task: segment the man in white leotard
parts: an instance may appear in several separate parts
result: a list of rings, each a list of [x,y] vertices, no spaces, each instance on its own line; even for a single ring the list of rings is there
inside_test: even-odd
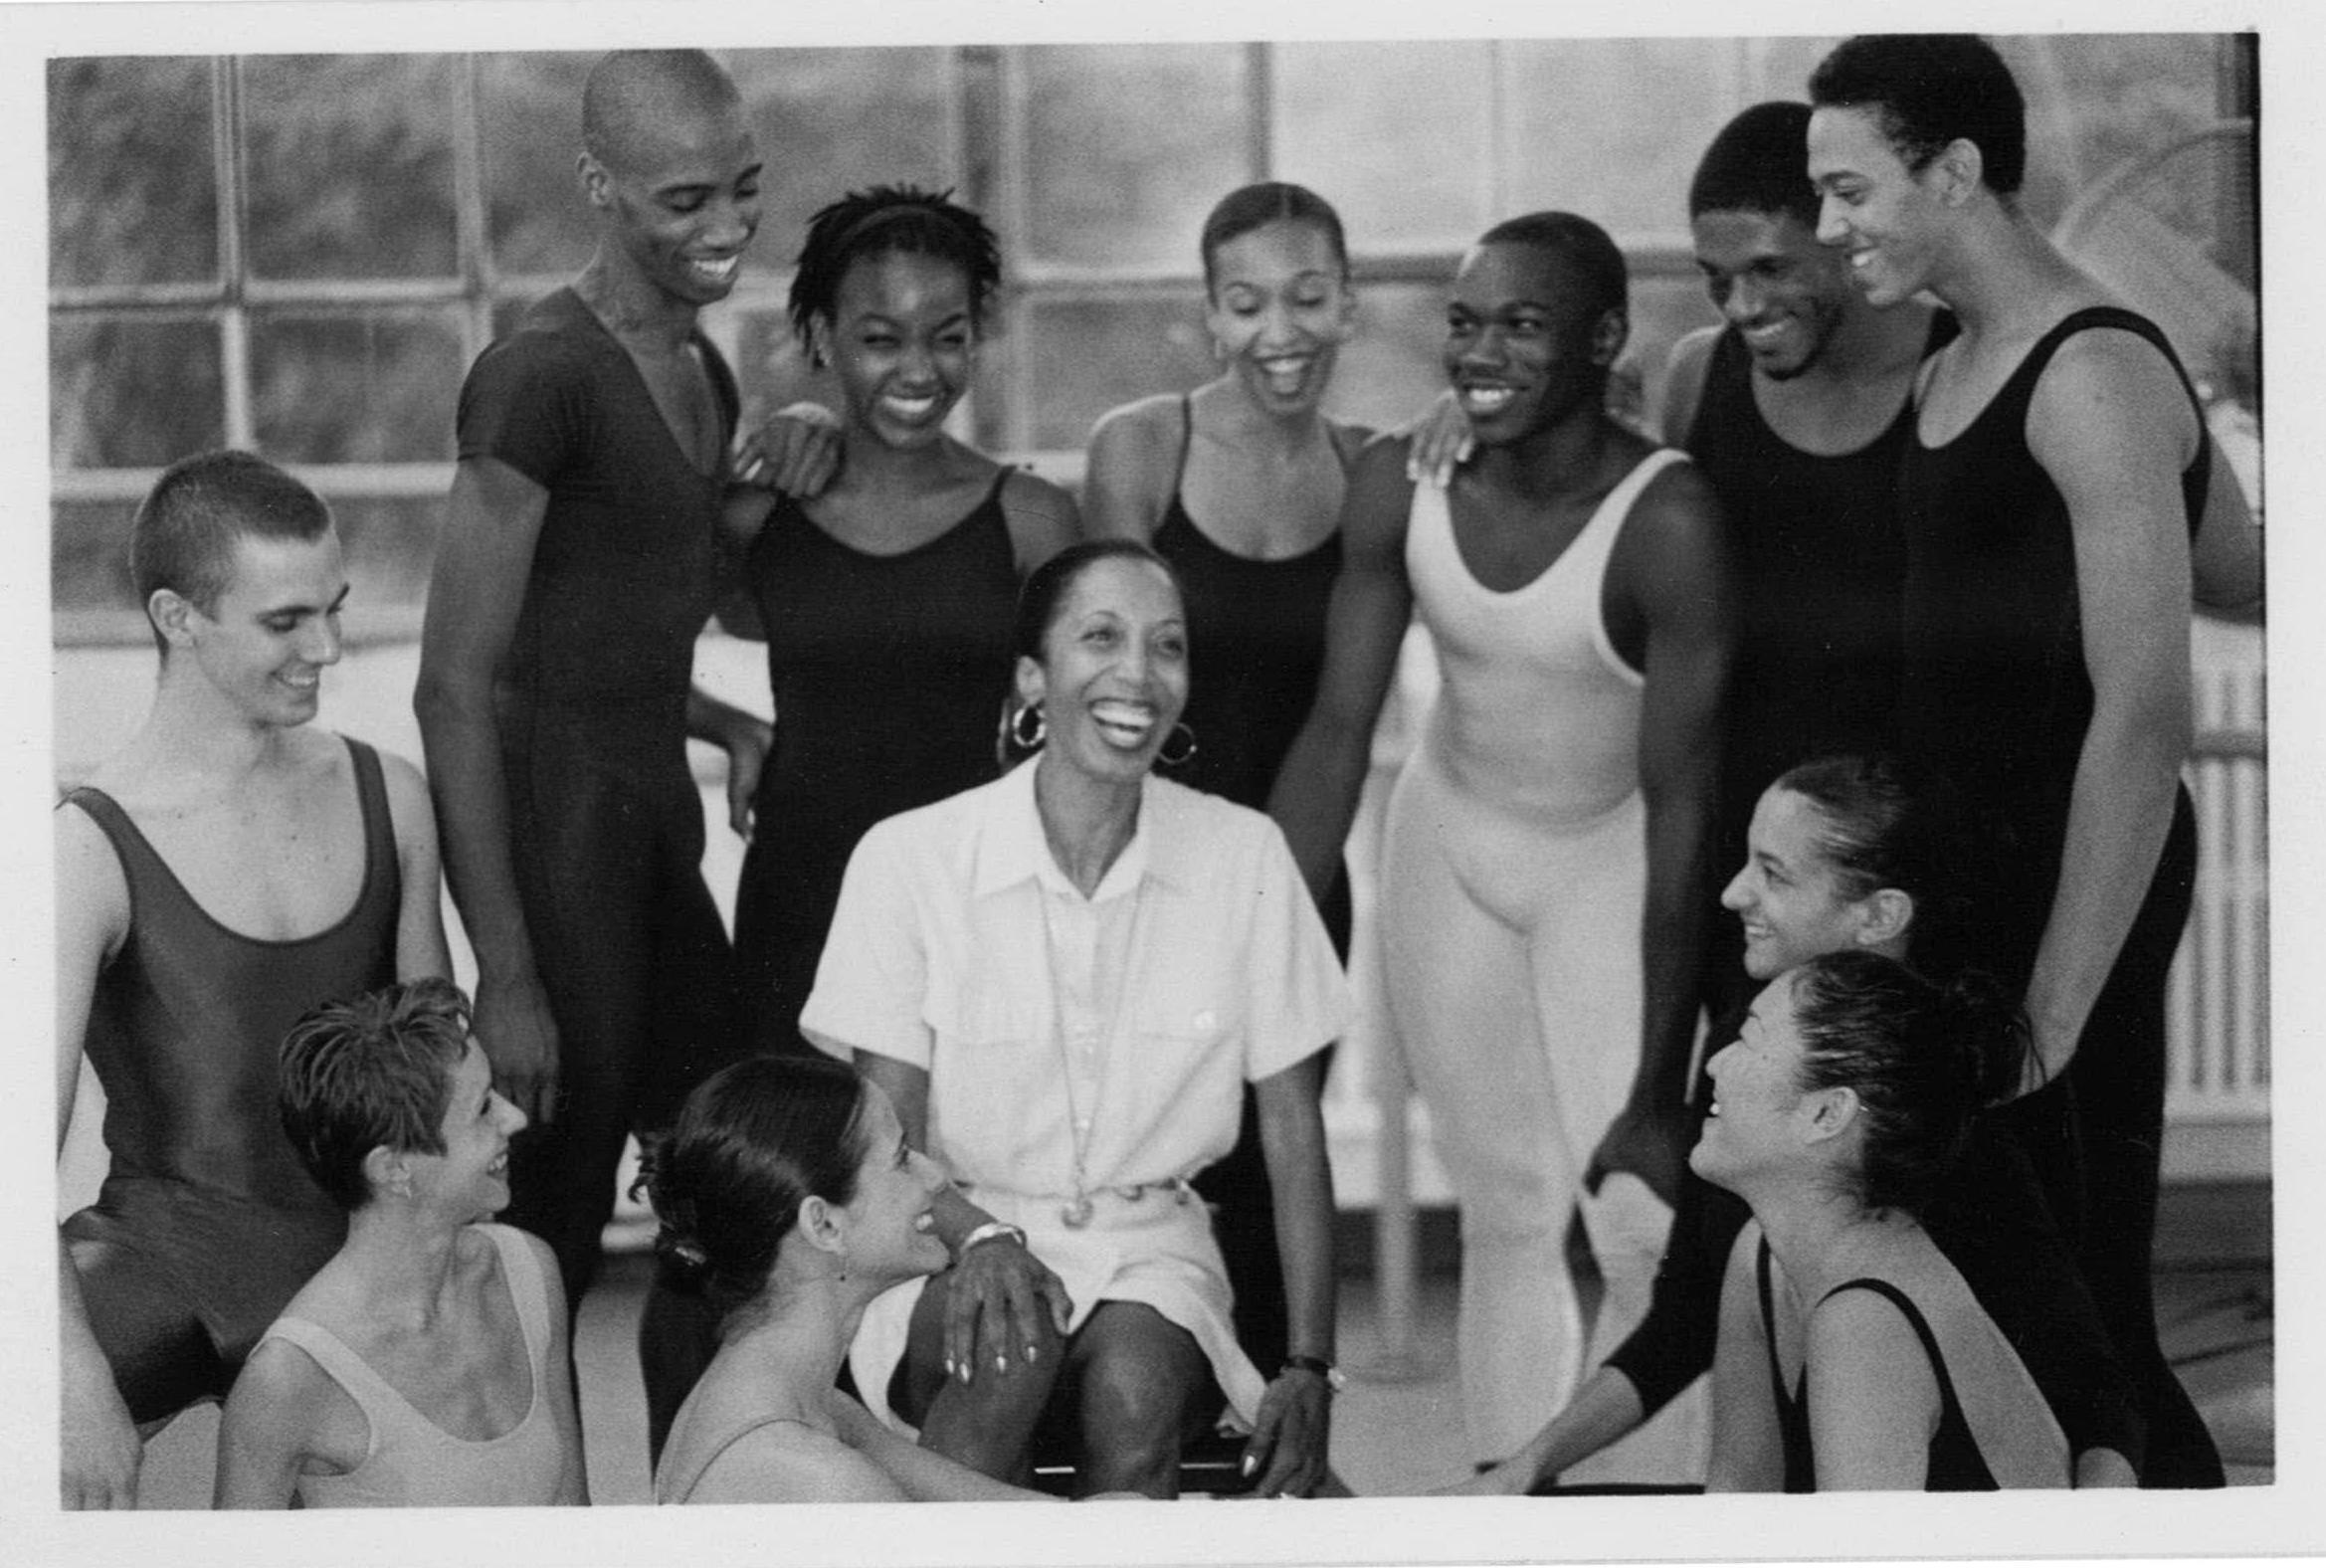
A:
[[[1545,212],[1499,224],[1465,258],[1454,283],[1444,363],[1477,448],[1445,489],[1408,480],[1406,438],[1376,441],[1358,460],[1343,520],[1346,560],[1331,603],[1326,664],[1316,703],[1280,774],[1270,807],[1315,890],[1336,867],[1407,619],[1416,604],[1438,647],[1445,685],[1391,803],[1380,895],[1384,966],[1392,1020],[1461,1207],[1463,1261],[1458,1345],[1468,1438],[1477,1459],[1501,1458],[1559,1408],[1596,1354],[1621,1341],[1645,1310],[1677,1180],[1700,949],[1713,901],[1708,846],[1718,760],[1717,711],[1730,656],[1732,613],[1715,500],[1693,469],[1607,417],[1604,388],[1628,329],[1625,262],[1603,230],[1573,215]],[[1677,1480],[1702,1464],[1689,1412],[1676,1406],[1610,1461],[1622,1479]],[[1563,1244],[1579,1210],[1607,1287],[1588,1340]]]

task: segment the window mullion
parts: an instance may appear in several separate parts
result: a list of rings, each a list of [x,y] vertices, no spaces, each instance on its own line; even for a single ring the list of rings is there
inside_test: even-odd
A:
[[[248,281],[246,131],[241,58],[232,57],[216,63],[213,72],[215,159],[220,212],[219,250],[223,289],[219,317],[224,434],[230,448],[256,449],[246,286]]]
[[[454,78],[454,112],[451,130],[458,272],[463,297],[463,362],[473,362],[491,339],[492,325],[493,272],[484,188],[479,56],[464,54]]]

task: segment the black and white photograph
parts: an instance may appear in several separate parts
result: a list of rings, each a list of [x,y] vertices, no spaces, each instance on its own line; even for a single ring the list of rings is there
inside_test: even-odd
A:
[[[0,166],[31,235],[0,282],[10,400],[11,979],[16,1225],[0,1507],[33,1562],[1386,1562],[2279,1555],[2326,1550],[2310,1511],[2319,1352],[2277,1302],[2312,1294],[2315,782],[2302,511],[2319,495],[2298,293],[2317,34],[2273,6],[1650,7],[875,4],[229,3],[0,5],[18,152]]]

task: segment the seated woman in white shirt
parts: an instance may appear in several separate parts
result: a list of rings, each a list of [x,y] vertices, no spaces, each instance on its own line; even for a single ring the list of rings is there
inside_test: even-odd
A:
[[[1053,1499],[1000,1482],[922,1449],[889,1430],[833,1385],[865,1304],[894,1284],[944,1268],[951,1259],[932,1229],[931,1204],[945,1186],[942,1169],[908,1146],[887,1095],[841,1063],[764,1055],[730,1065],[691,1092],[671,1132],[647,1153],[645,1181],[663,1226],[657,1247],[677,1284],[700,1290],[721,1317],[720,1347],[676,1417],[656,1473],[656,1498],[665,1503]]]
[[[1173,571],[1144,544],[1112,539],[1071,546],[1029,577],[1018,612],[1015,736],[1040,754],[998,781],[876,825],[855,851],[801,1030],[888,1090],[910,1141],[950,1169],[961,1190],[939,1194],[932,1212],[955,1266],[872,1303],[851,1362],[867,1403],[919,1425],[922,1445],[1000,1478],[1024,1476],[1030,1432],[1057,1389],[1076,1402],[1083,1490],[1175,1495],[1181,1438],[1228,1404],[1253,1431],[1242,1463],[1259,1493],[1307,1495],[1325,1486],[1334,1322],[1331,1208],[1315,1057],[1344,1027],[1347,994],[1334,953],[1277,830],[1263,815],[1152,776],[1159,754],[1184,755],[1189,659],[1183,604]],[[1291,1312],[1290,1355],[1266,1380],[1237,1346],[1218,1243],[1186,1179],[1234,1147],[1244,1082],[1256,1087]]]

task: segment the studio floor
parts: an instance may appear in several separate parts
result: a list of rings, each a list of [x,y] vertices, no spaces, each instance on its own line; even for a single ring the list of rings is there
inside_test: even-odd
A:
[[[2169,1189],[2159,1232],[2158,1316],[2164,1347],[2219,1443],[2232,1485],[2268,1484],[2274,1477],[2274,1283],[2266,1252],[2267,1208],[2246,1190]],[[1409,1333],[1398,1335],[1382,1322],[1377,1291],[1369,1277],[1343,1280],[1339,1345],[1352,1385],[1338,1402],[1333,1431],[1334,1468],[1360,1495],[1417,1493],[1458,1479],[1465,1471],[1452,1354],[1455,1293],[1452,1275],[1434,1272],[1421,1280]],[[576,1347],[592,1499],[599,1505],[642,1504],[651,1498],[635,1336],[652,1259],[640,1252],[612,1256],[582,1309]],[[217,1409],[202,1406],[157,1436],[149,1446],[140,1505],[154,1510],[208,1506]]]

